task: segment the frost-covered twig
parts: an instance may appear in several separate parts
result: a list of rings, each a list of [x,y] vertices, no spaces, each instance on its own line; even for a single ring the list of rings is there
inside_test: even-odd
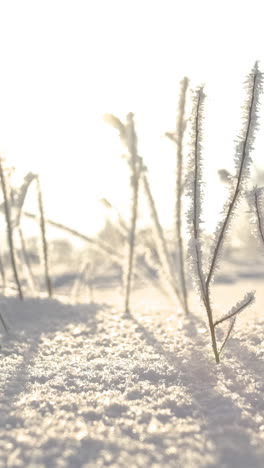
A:
[[[175,217],[176,245],[178,246],[179,262],[179,274],[181,294],[181,301],[186,314],[190,313],[189,312],[188,299],[186,283],[185,262],[185,258],[183,246],[182,229],[182,220],[183,216],[182,209],[182,199],[184,187],[183,176],[183,139],[186,126],[185,112],[187,93],[189,82],[188,78],[186,76],[181,83],[180,96],[179,100],[177,120],[175,133],[171,133],[167,132],[165,135],[176,144],[176,190]]]
[[[131,179],[132,193],[131,220],[131,224],[129,238],[129,258],[126,282],[126,310],[128,310],[127,301],[130,295],[131,283],[131,274],[133,267],[133,259],[135,244],[135,230],[137,218],[139,187],[139,182],[141,177],[146,198],[148,203],[156,234],[157,247],[160,264],[166,280],[175,293],[181,305],[184,309],[184,304],[179,290],[176,284],[174,271],[167,244],[162,226],[160,222],[154,199],[150,187],[143,159],[137,153],[137,140],[135,132],[134,123],[131,127],[131,121],[133,124],[133,114],[129,113],[127,117],[127,122],[125,126],[116,116],[107,114],[104,118],[104,120],[118,130],[120,138],[127,148],[129,153],[128,161],[132,175]]]
[[[227,342],[231,335],[232,331],[233,331],[236,320],[236,314],[230,321],[230,325],[227,332],[224,340],[218,352],[219,358],[222,353]]]
[[[24,257],[25,262],[29,275],[31,282],[32,288],[34,284],[34,279],[28,259],[24,240],[23,235],[20,224],[21,216],[26,197],[30,186],[33,181],[36,181],[37,187],[37,196],[38,200],[39,214],[41,237],[41,241],[44,264],[44,268],[46,285],[49,297],[53,296],[52,295],[51,281],[50,279],[48,261],[48,246],[46,238],[46,231],[43,204],[42,194],[40,184],[39,176],[33,173],[29,173],[24,177],[24,181],[19,190],[12,190],[12,211],[11,216],[13,227],[18,229],[21,242],[22,250]]]
[[[250,154],[253,148],[256,130],[258,127],[258,116],[257,114],[259,102],[259,97],[262,91],[263,75],[259,70],[257,61],[255,67],[249,75],[246,82],[247,99],[244,108],[244,122],[236,149],[235,160],[237,173],[233,180],[230,191],[230,196],[224,208],[225,217],[219,224],[216,230],[215,239],[212,246],[212,255],[208,275],[206,281],[206,286],[209,291],[211,281],[212,281],[222,247],[239,198],[244,188],[245,182],[249,174],[249,168],[251,161]]]
[[[250,306],[254,303],[255,299],[255,291],[254,291],[247,293],[242,300],[238,302],[235,306],[233,306],[231,310],[220,319],[218,320],[214,323],[214,327],[226,321],[230,320],[230,325],[226,334],[226,336],[220,348],[219,352],[219,356],[223,351],[226,344],[231,334],[234,327],[237,316],[240,313],[246,308]]]
[[[7,189],[5,176],[3,167],[2,162],[2,158],[0,158],[0,178],[2,191],[4,202],[4,210],[7,228],[7,236],[10,256],[13,273],[18,292],[20,300],[23,300],[23,293],[18,273],[17,265],[16,261],[14,244],[13,237],[13,231],[12,222],[8,197],[8,193]]]
[[[125,125],[121,122],[122,121],[115,116],[116,115],[110,114],[105,114],[104,117],[104,121],[108,124],[117,129],[119,133],[119,136],[122,142],[126,145],[127,145],[127,136],[126,129]]]
[[[40,182],[39,177],[36,178],[37,186],[37,192],[38,202],[39,214],[41,237],[41,241],[43,257],[44,265],[45,279],[47,290],[49,297],[52,297],[52,288],[50,276],[49,271],[49,255],[48,244],[46,236],[46,225],[43,204],[43,200]]]
[[[237,173],[230,190],[230,196],[225,208],[223,221],[219,223],[216,231],[215,238],[212,249],[212,257],[209,264],[209,271],[206,278],[203,272],[202,253],[200,234],[201,196],[201,139],[201,122],[202,118],[201,105],[203,97],[203,92],[201,87],[197,92],[194,101],[194,114],[192,131],[193,133],[193,149],[190,169],[192,185],[190,186],[189,195],[191,196],[192,204],[189,216],[189,224],[192,225],[192,236],[191,242],[193,264],[201,295],[207,313],[213,349],[216,361],[218,364],[220,355],[233,329],[234,324],[232,321],[229,330],[223,343],[219,351],[217,344],[215,331],[215,327],[226,320],[232,320],[240,312],[253,303],[254,299],[254,293],[248,293],[243,300],[236,304],[227,315],[215,322],[213,320],[213,315],[210,297],[210,289],[216,267],[219,259],[219,255],[221,250],[237,204],[238,199],[244,189],[245,182],[249,173],[250,155],[253,146],[257,124],[257,113],[259,101],[259,97],[262,90],[262,76],[256,63],[246,82],[247,88],[247,99],[244,110],[244,121],[239,142],[236,149],[236,165]]]
[[[135,245],[136,229],[138,213],[138,204],[139,186],[139,182],[141,170],[141,160],[139,160],[137,152],[137,139],[135,131],[134,120],[133,114],[129,113],[127,116],[126,131],[126,140],[127,146],[129,153],[129,162],[131,169],[131,189],[132,193],[131,208],[131,221],[129,237],[129,243],[128,264],[125,282],[125,312],[128,313],[130,304],[130,296],[132,279]]]
[[[137,150],[137,140],[134,122],[134,117],[132,113],[128,113],[125,126],[118,118],[111,114],[104,115],[104,120],[119,131],[120,138],[128,149],[129,157],[129,163],[131,171],[131,218],[129,234],[129,243],[128,262],[125,281],[125,313],[129,312],[130,298],[132,279],[135,247],[136,229],[138,213],[138,205],[139,183],[141,168],[141,161],[138,157]]]
[[[19,226],[20,224],[21,214],[29,188],[33,181],[37,178],[36,174],[30,172],[30,173],[26,174],[26,175],[22,184],[18,189],[11,189],[12,201],[12,214],[11,212],[13,226],[14,228]]]
[[[194,95],[193,100],[192,141],[192,150],[190,155],[189,168],[189,195],[191,199],[191,204],[188,218],[191,234],[189,249],[191,262],[193,262],[192,267],[194,271],[194,276],[204,304],[207,314],[211,337],[213,350],[217,364],[219,361],[219,357],[213,320],[212,310],[205,284],[205,279],[202,262],[201,235],[201,211],[203,194],[202,191],[202,132],[204,103],[205,95],[202,87],[197,89]]]
[[[241,301],[237,302],[237,304],[231,308],[231,310],[220,319],[214,322],[214,327],[232,318],[241,312],[247,307],[251,305],[252,305],[255,300],[255,290],[251,292],[247,293]]]
[[[30,287],[32,292],[34,292],[36,288],[36,284],[28,256],[25,242],[21,225],[21,215],[24,203],[30,186],[33,181],[37,178],[36,174],[30,172],[24,177],[24,181],[20,187],[15,189],[11,185],[10,190],[10,216],[12,228],[13,231],[17,229],[21,244],[22,258],[27,270],[27,275],[28,283]],[[4,210],[4,203],[0,208],[2,210]]]
[[[201,210],[203,197],[202,184],[203,186],[202,175],[202,144],[204,104],[205,95],[202,86],[193,95],[192,129],[191,128],[192,135],[191,148],[192,148],[189,159],[188,182],[188,194],[191,200],[191,203],[187,219],[191,235],[189,246],[189,258],[193,261],[192,268],[195,274],[195,278],[202,297],[205,303],[206,296],[205,285],[205,280],[202,263],[201,236]]]
[[[185,312],[188,314],[189,312],[188,300],[186,284],[185,268],[182,233],[182,204],[183,182],[183,139],[186,126],[185,116],[186,96],[189,83],[189,79],[185,77],[181,83],[179,106],[176,128],[176,141],[177,149],[176,172],[176,207],[175,211],[176,225],[176,240],[178,244],[179,256],[179,265],[180,279],[182,291]]]

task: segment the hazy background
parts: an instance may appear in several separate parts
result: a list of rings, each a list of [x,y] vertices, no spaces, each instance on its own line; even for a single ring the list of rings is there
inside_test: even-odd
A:
[[[125,214],[129,200],[129,183],[126,165],[121,158],[122,149],[115,131],[103,122],[102,114],[111,112],[122,118],[130,111],[135,112],[139,141],[139,149],[149,167],[151,183],[163,221],[168,227],[173,219],[175,148],[163,135],[167,131],[173,131],[175,127],[179,82],[184,75],[190,76],[192,87],[204,82],[208,97],[206,122],[205,159],[215,201],[208,198],[206,208],[211,225],[215,222],[215,211],[221,207],[223,195],[216,170],[223,167],[232,170],[234,140],[240,128],[240,107],[243,98],[242,89],[244,79],[258,58],[264,71],[264,35],[262,1],[144,0],[89,0],[15,1],[0,1],[0,150],[10,164],[17,168],[18,177],[22,177],[27,171],[35,171],[41,174],[47,216],[92,235],[103,225],[105,213],[97,199],[107,198]],[[264,166],[264,133],[261,125],[256,144],[255,164]]]

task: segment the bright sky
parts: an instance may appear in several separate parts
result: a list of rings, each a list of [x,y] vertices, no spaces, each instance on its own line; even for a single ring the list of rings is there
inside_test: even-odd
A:
[[[208,98],[207,127],[209,132],[205,150],[208,168],[215,173],[217,168],[232,167],[233,143],[239,129],[239,107],[242,103],[241,91],[244,78],[257,59],[264,68],[264,37],[262,1],[166,0],[31,0],[0,0],[0,150],[10,164],[14,164],[22,176],[28,171],[37,171],[42,177],[47,215],[91,235],[103,224],[104,212],[97,200],[103,196],[123,211],[127,211],[129,184],[125,162],[119,157],[122,151],[116,132],[102,121],[102,114],[111,112],[122,118],[132,110],[136,116],[140,151],[149,166],[151,180],[163,221],[168,225],[173,216],[174,166],[175,157],[173,145],[161,136],[167,131],[174,131],[179,80],[186,75],[191,78],[193,87],[204,81]],[[262,128],[256,147],[256,162],[261,165],[264,155],[264,132]],[[211,175],[215,197],[222,194],[215,189],[215,176]]]

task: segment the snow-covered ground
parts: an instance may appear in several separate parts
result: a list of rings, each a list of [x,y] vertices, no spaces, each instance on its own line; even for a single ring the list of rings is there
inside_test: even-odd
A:
[[[264,303],[263,283],[260,278],[243,278],[238,282],[226,281],[215,286],[214,300],[219,304],[237,302],[247,290],[257,287],[258,299],[255,305],[239,317],[234,334],[229,343],[220,365],[214,363],[204,314],[193,298],[192,305],[193,315],[187,320],[177,311],[177,307],[149,287],[135,292],[131,315],[124,316],[119,295],[112,290],[102,290],[95,294],[95,304],[72,304],[65,297],[60,300],[28,299],[22,302],[13,297],[3,297],[0,304],[2,315],[8,324],[10,331],[1,335],[0,406],[0,468],[81,468],[110,466],[114,468],[162,467],[193,468],[226,467],[252,468],[264,466],[264,327],[263,307]]]

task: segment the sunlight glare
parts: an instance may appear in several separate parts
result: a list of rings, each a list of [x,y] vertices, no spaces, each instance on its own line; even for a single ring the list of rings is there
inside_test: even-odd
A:
[[[174,151],[163,138],[166,131],[173,131],[176,118],[178,86],[182,76],[190,76],[192,88],[203,82],[208,98],[208,145],[205,149],[208,172],[213,171],[210,183],[216,187],[217,169],[230,166],[233,156],[233,142],[239,130],[242,81],[256,60],[263,59],[260,39],[264,36],[257,24],[251,25],[247,2],[222,2],[218,6],[209,1],[133,1],[93,2],[48,1],[43,4],[33,1],[2,3],[0,7],[0,33],[1,45],[0,56],[2,71],[0,78],[0,126],[1,130],[0,149],[22,177],[28,170],[41,174],[47,215],[93,235],[103,226],[105,215],[98,202],[100,198],[108,198],[125,214],[129,203],[129,182],[127,169],[121,158],[122,150],[117,133],[103,122],[103,113],[113,113],[123,120],[128,112],[134,111],[138,134],[139,149],[147,164],[163,222],[169,227],[173,221],[174,172],[175,160]],[[238,9],[240,13],[240,21],[236,23],[236,35],[232,32]],[[223,190],[219,184],[219,198]],[[258,147],[264,148],[262,139]]]

